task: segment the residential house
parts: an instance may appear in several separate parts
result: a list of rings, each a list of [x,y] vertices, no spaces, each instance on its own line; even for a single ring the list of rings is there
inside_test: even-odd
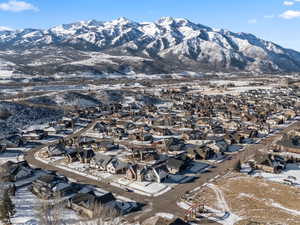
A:
[[[55,144],[48,146],[47,152],[46,153],[46,157],[53,157],[62,156],[68,152],[66,150],[64,144],[60,143],[59,144]]]
[[[96,142],[91,145],[92,149],[97,152],[98,151],[100,151],[105,152],[114,150],[119,149],[119,145],[114,143],[113,141],[104,141],[102,142]]]
[[[142,141],[151,141],[149,142],[153,141],[153,138],[151,134],[149,133],[133,133],[129,135],[129,138],[133,140]]]
[[[174,174],[176,174],[182,171],[186,168],[187,165],[186,164],[183,160],[173,158],[169,158],[166,163],[167,168],[169,172],[169,173]]]
[[[171,152],[182,151],[185,146],[184,140],[175,138],[171,137],[173,138],[164,139],[165,147],[165,149],[169,152]]]
[[[96,153],[94,157],[91,159],[90,163],[90,167],[104,171],[107,171],[107,166],[109,163],[109,162],[114,158],[108,155],[105,155],[97,153]]]
[[[151,133],[158,136],[169,136],[173,135],[173,133],[170,129],[166,128],[158,127],[153,127]]]
[[[156,165],[158,166],[148,167],[146,166],[141,169],[140,167],[137,171],[137,181],[141,181],[140,182],[144,181],[151,182],[162,183],[167,179],[169,174],[166,165]]]
[[[69,200],[68,205],[70,208],[77,212],[81,215],[86,216],[90,218],[93,218],[97,216],[110,216],[108,215],[102,215],[105,214],[101,211],[105,209],[103,208],[108,208],[113,210],[120,211],[119,210],[114,203],[115,203],[115,197],[110,193],[103,194],[102,196],[98,196],[92,193],[78,193]]]
[[[24,139],[21,135],[17,134],[13,134],[15,135],[12,135],[8,137],[7,136],[7,141],[9,142],[7,146],[8,147],[23,147],[26,143],[25,137]]]
[[[205,140],[207,138],[207,134],[204,132],[200,130],[193,130],[189,131],[184,131],[182,134],[182,138],[185,140]]]
[[[165,165],[161,165],[159,166],[153,167],[153,171],[155,175],[155,182],[159,183],[163,183],[168,177],[169,174],[168,171],[167,167]]]
[[[31,177],[33,174],[33,169],[31,168],[30,167],[26,161],[19,162],[15,163],[15,162],[8,161],[0,166],[0,180],[3,182],[15,182]]]
[[[152,148],[142,147],[136,147],[132,149],[131,150],[132,154],[130,156],[129,154],[129,159],[135,161],[135,160],[144,161],[149,161],[156,160],[160,157],[159,156],[157,152],[156,149]]]
[[[68,184],[67,179],[59,177],[53,174],[48,174],[38,177],[36,180],[32,182],[31,191],[39,197],[43,199],[49,199],[54,197],[58,195],[59,192],[66,193],[68,193],[67,189],[71,191],[73,187],[69,185]]]
[[[23,134],[23,136],[27,141],[31,141],[40,140],[46,137],[47,137],[47,133],[43,130],[37,129],[38,130],[34,130],[27,133]]]
[[[108,131],[107,125],[108,126],[105,122],[101,121],[103,122],[98,122],[93,128],[93,130],[98,132],[101,133],[107,133]]]
[[[213,158],[214,156],[215,158],[216,152],[214,150],[206,145],[199,146],[195,145],[189,145],[186,150],[187,152],[187,156],[192,159],[195,160],[208,160]]]
[[[255,162],[254,169],[259,169],[269,173],[281,173],[286,167],[286,163],[285,159],[278,155],[266,154],[259,154],[255,156]]]
[[[225,140],[223,139],[218,139],[220,140],[216,140],[211,143],[207,143],[207,147],[211,148],[215,153],[223,153],[227,151],[228,151],[229,146]]]
[[[94,151],[91,149],[81,149],[83,150],[79,150],[77,153],[77,157],[81,163],[90,163],[90,162],[95,155]]]
[[[245,138],[245,137],[240,134],[236,132],[230,132],[232,133],[228,133],[224,135],[224,140],[225,140],[227,144],[231,145],[236,144],[242,144]]]
[[[77,143],[80,147],[87,148],[93,144],[94,142],[95,144],[95,140],[93,138],[87,137],[80,137],[77,141]]]
[[[123,162],[116,158],[113,158],[107,165],[107,172],[114,174],[125,174],[127,169],[128,165],[127,163]]]
[[[64,159],[65,163],[70,163],[74,162],[79,161],[78,155],[78,151],[76,150],[71,150],[67,151],[64,155]]]
[[[138,177],[137,176],[138,169],[140,171],[138,168],[139,166],[136,164],[133,165],[129,164],[126,172],[126,176],[125,177],[129,180],[133,180],[133,181],[137,180]]]

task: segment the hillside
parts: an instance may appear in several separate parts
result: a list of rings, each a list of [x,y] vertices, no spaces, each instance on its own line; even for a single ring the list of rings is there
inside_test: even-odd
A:
[[[0,50],[1,74],[17,73],[46,75],[53,74],[77,74],[81,73],[104,74],[132,74],[137,73],[154,74],[180,72],[186,71],[201,72],[214,71],[229,72],[236,71],[266,73],[300,72],[300,53],[261,39],[247,33],[236,33],[221,29],[217,30],[185,19],[165,17],[153,22],[145,22],[139,23],[123,18],[107,22],[91,21],[82,21],[70,24],[62,25],[47,29],[0,30]]]

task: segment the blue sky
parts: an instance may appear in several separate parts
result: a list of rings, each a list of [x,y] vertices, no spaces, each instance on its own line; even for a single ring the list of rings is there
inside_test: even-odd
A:
[[[93,19],[106,21],[122,17],[137,21],[154,21],[163,16],[181,17],[186,18],[194,22],[210,26],[216,28],[223,28],[238,32],[242,31],[252,33],[264,39],[273,41],[285,47],[293,48],[300,51],[300,0],[193,0],[0,0],[0,26],[15,28],[48,28],[55,25],[83,20]]]

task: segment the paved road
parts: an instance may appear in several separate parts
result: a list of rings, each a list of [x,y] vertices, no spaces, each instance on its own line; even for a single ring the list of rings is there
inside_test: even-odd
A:
[[[103,182],[99,182],[81,175],[59,168],[54,165],[50,165],[37,160],[34,156],[34,154],[43,148],[49,146],[50,144],[57,143],[57,141],[35,148],[25,154],[25,159],[29,164],[39,168],[56,171],[69,178],[74,179],[82,183],[95,185],[113,193],[129,198],[138,202],[146,204],[144,213],[134,213],[127,216],[128,221],[132,222],[138,221],[142,221],[149,217],[153,216],[157,213],[162,212],[171,213],[179,217],[184,217],[185,211],[178,207],[176,203],[181,197],[185,193],[204,184],[219,175],[223,175],[232,170],[238,161],[247,159],[254,155],[257,150],[266,150],[280,138],[286,132],[300,126],[300,122],[298,121],[285,128],[276,134],[266,138],[257,144],[249,145],[242,151],[232,155],[231,159],[218,164],[217,168],[213,168],[207,173],[199,174],[194,182],[178,185],[172,190],[158,197],[150,197],[139,195],[133,192],[127,192],[120,188],[115,187]],[[98,121],[94,121],[85,128],[65,138],[68,139],[82,134],[92,127]]]

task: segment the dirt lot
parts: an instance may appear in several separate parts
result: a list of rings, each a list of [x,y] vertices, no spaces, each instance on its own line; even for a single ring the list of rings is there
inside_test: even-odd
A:
[[[232,213],[240,217],[239,221],[234,224],[238,225],[255,224],[300,225],[300,189],[286,185],[267,181],[261,179],[239,174],[230,174],[225,177],[220,179],[215,183],[204,188],[200,195],[201,195],[206,205],[217,210],[224,210],[224,205],[226,205]]]

